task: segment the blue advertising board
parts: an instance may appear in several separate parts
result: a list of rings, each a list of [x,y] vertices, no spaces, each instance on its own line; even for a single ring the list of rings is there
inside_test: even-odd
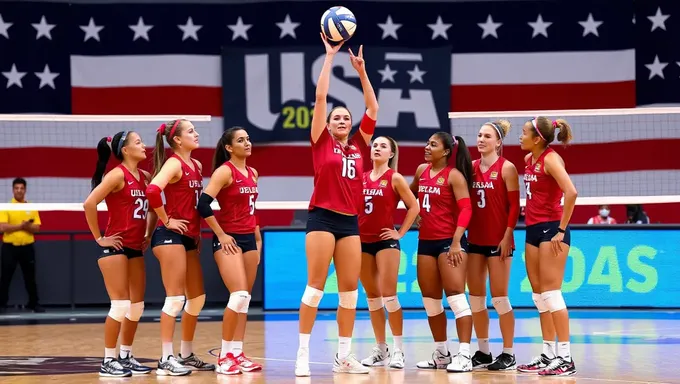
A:
[[[565,300],[570,307],[640,307],[673,308],[680,307],[680,281],[677,261],[680,256],[680,229],[590,229],[572,229],[572,242],[564,278],[563,289]],[[264,231],[264,310],[297,310],[306,284],[305,232],[300,230]],[[403,308],[422,308],[422,301],[416,274],[417,231],[410,231],[401,241],[402,248],[397,291]],[[525,271],[524,256],[525,231],[517,229],[515,233],[516,251],[512,264],[509,288],[509,297],[514,307],[533,307],[530,285]],[[335,309],[338,303],[336,275],[332,263],[319,309]],[[367,305],[363,289],[360,285],[358,308],[365,309]]]

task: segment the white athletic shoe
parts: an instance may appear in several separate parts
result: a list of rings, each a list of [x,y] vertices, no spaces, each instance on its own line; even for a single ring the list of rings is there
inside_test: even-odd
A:
[[[447,355],[443,355],[439,350],[435,350],[432,355],[432,360],[421,361],[416,364],[417,368],[422,369],[446,369],[448,365],[452,362],[452,357],[449,351]]]
[[[472,362],[470,356],[466,356],[458,352],[453,358],[450,364],[446,368],[448,372],[472,372]]]
[[[390,368],[399,369],[403,369],[405,365],[405,359],[404,354],[401,350],[397,349],[392,353],[389,365]]]
[[[309,364],[309,352],[298,348],[296,363],[295,364],[295,377],[307,377],[311,376]]]
[[[388,362],[390,358],[389,349],[383,352],[378,346],[374,346],[371,355],[361,361],[362,365],[370,367],[385,366]]]
[[[369,374],[369,369],[361,364],[352,353],[344,359],[339,359],[336,353],[334,361],[333,372],[338,373],[361,374]]]

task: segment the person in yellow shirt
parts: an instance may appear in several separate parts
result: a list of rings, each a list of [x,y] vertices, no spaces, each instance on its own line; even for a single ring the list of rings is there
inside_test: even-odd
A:
[[[0,311],[5,310],[9,296],[9,289],[12,278],[18,263],[21,268],[25,285],[29,298],[26,308],[30,309],[36,312],[45,312],[39,304],[38,299],[35,266],[34,234],[39,231],[41,222],[37,211],[2,211],[0,215],[0,230],[3,234],[1,251],[0,282]],[[13,182],[13,198],[10,203],[16,204],[27,203],[25,199],[26,189],[26,181],[22,178],[16,178]]]

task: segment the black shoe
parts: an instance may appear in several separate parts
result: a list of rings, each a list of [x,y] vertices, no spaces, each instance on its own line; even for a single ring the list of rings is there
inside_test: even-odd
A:
[[[34,304],[36,305],[27,305],[25,308],[30,310],[34,312],[35,313],[44,313],[45,311],[45,309],[41,306],[38,304]]]
[[[476,351],[471,360],[472,364],[473,370],[486,368],[493,363],[493,358],[491,353],[487,354],[480,351]]]
[[[119,356],[118,360],[122,367],[129,369],[132,373],[134,375],[149,374],[152,370],[152,368],[145,366],[141,364],[131,355],[127,358],[123,358]]]
[[[496,359],[493,363],[488,366],[487,369],[492,371],[496,371],[515,370],[516,368],[516,360],[514,355],[509,354],[505,353],[501,353]]]

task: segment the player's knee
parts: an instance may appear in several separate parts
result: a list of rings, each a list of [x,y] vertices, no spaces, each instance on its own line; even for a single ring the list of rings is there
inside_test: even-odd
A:
[[[129,309],[131,304],[130,300],[111,300],[108,316],[118,322],[122,322],[126,315]]]
[[[441,299],[435,299],[427,297],[423,297],[423,304],[426,311],[428,317],[433,317],[438,315],[444,312],[444,308]]]
[[[369,311],[374,311],[381,310],[383,307],[383,298],[381,297],[375,297],[373,298],[367,298],[367,302]]]
[[[141,318],[142,314],[144,310],[144,303],[145,302],[141,301],[140,302],[132,303],[131,302],[130,307],[125,317],[129,320],[134,322],[138,322]]]
[[[162,312],[166,313],[169,316],[173,317],[177,317],[183,309],[185,301],[185,296],[170,296],[165,298],[164,306],[162,308]]]
[[[542,292],[541,296],[547,308],[551,313],[565,309],[566,309],[566,304],[563,297],[562,292],[558,290],[554,290],[550,291]]]
[[[503,296],[501,297],[493,297],[492,300],[493,305],[498,315],[503,315],[511,311],[512,311],[512,307],[508,297],[507,296]]]
[[[323,291],[317,289],[307,285],[303,294],[302,299],[302,303],[310,307],[317,308],[323,296]]]
[[[532,299],[534,303],[537,308],[539,313],[543,313],[548,311],[548,308],[544,302],[543,297],[542,299],[541,294],[536,293],[532,293]]]
[[[401,308],[400,303],[397,297],[395,296],[389,296],[391,297],[387,297],[383,298],[383,302],[384,306],[389,313],[392,313],[397,311]]]
[[[357,302],[358,298],[358,290],[352,290],[354,291],[339,292],[339,307],[347,309],[356,309]]]
[[[469,300],[470,308],[472,313],[476,313],[481,312],[487,309],[486,296],[475,296],[471,295],[469,296]]]
[[[249,301],[250,294],[246,291],[236,291],[231,293],[226,307],[237,313],[246,313],[249,305]]]
[[[446,297],[450,307],[454,313],[455,318],[458,319],[467,316],[471,316],[471,311],[470,306],[466,297],[464,293],[460,294],[454,295]]]
[[[197,317],[202,309],[205,303],[206,296],[207,295],[203,294],[196,297],[188,299],[186,302],[186,305],[184,309],[188,314]]]

